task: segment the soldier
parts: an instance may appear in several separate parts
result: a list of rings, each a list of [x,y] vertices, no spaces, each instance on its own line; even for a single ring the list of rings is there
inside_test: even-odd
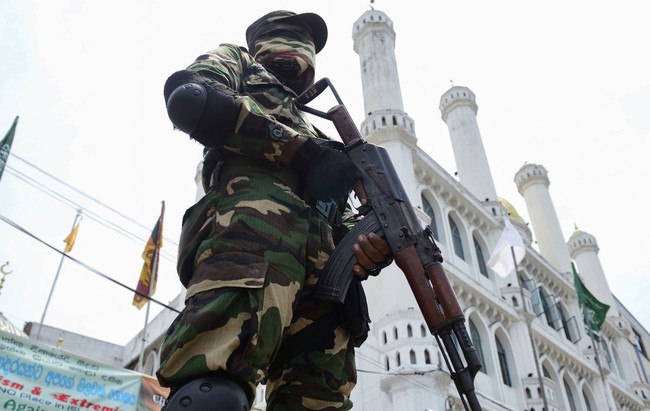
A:
[[[328,27],[318,14],[274,11],[257,20],[245,30],[248,49],[227,43],[199,57],[187,69],[174,73],[165,83],[164,94],[168,114],[174,126],[205,146],[202,179],[206,195],[185,213],[179,247],[178,270],[181,281],[187,289],[186,306],[168,329],[161,351],[161,365],[157,373],[161,385],[172,387],[166,410],[249,410],[259,383],[266,382],[267,410],[346,410],[351,408],[350,393],[356,381],[354,350],[365,338],[364,332],[350,336],[349,321],[343,322],[341,306],[309,298],[334,247],[332,228],[314,209],[315,202],[346,199],[353,187],[362,204],[365,200],[357,168],[334,142],[310,124],[294,104],[294,98],[314,83],[315,55],[326,45]],[[352,251],[358,261],[353,270],[360,278],[386,264],[390,250],[387,243],[377,235],[360,236]],[[362,314],[349,316],[367,329],[365,300],[356,303]]]

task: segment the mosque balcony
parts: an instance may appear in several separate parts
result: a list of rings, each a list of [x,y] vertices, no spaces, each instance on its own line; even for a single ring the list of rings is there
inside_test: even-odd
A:
[[[525,288],[515,285],[509,283],[506,287],[501,288],[501,294],[503,299],[516,310],[519,315],[523,315],[524,313],[528,316],[528,320],[531,321],[536,317],[534,311],[531,292]],[[522,293],[523,295],[523,304],[522,301]]]
[[[530,373],[528,377],[522,378],[522,384],[527,405],[527,409],[531,409],[540,410],[544,409],[544,400],[542,396],[539,382],[539,378],[535,377]],[[549,409],[549,411],[560,411],[556,394],[556,383],[551,379],[546,377],[542,377],[542,381],[544,386],[544,391]]]
[[[406,132],[409,137],[415,139],[415,131],[414,120],[401,110],[386,109],[386,110],[375,111],[368,114],[365,120],[361,123],[360,130],[362,137],[366,138],[370,135],[380,130],[400,129]]]
[[[630,384],[630,388],[639,398],[644,404],[645,408],[650,408],[650,384],[637,382]]]

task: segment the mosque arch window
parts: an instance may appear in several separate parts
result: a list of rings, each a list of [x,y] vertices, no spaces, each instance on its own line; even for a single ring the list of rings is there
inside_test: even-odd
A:
[[[517,298],[514,295],[511,300],[512,300],[512,305],[515,307],[519,307],[519,303]]]
[[[584,388],[582,392],[584,402],[586,407],[586,410],[589,411],[593,411],[589,397],[585,391]]]
[[[400,354],[398,351],[396,354],[396,364],[398,367],[401,366],[401,359]]]
[[[536,284],[534,279],[528,279],[521,275],[519,275],[519,281],[523,288],[527,290],[532,294],[534,293]]]
[[[557,315],[557,308],[553,300],[552,296],[546,293],[542,287],[540,287],[539,291],[542,309],[546,319],[547,324],[552,327],[555,328],[554,324],[555,320],[555,315]]]
[[[640,354],[641,354],[645,357],[648,358],[647,352],[644,345],[640,334],[634,329],[633,328],[634,337],[635,335],[636,348]]]
[[[397,327],[393,327],[393,335],[395,340],[399,339],[398,338],[398,331]]]
[[[543,366],[542,364],[542,373],[543,377],[550,379],[552,379],[548,370],[546,367],[545,363]],[[541,390],[540,392],[538,387],[538,394],[541,394]]]
[[[431,364],[431,358],[430,353],[428,349],[425,349],[424,352],[424,356],[425,364]]]
[[[480,274],[487,278],[489,278],[489,276],[485,259],[482,247],[476,239],[475,236],[473,239],[476,256],[478,265],[479,271]]]
[[[607,363],[608,368],[612,369],[612,360],[611,355],[608,344],[607,343],[605,339],[606,338],[601,338],[601,345],[604,351],[605,351]]]
[[[572,340],[572,337],[570,333],[570,326],[568,322],[567,315],[563,306],[558,302],[557,306],[558,310],[557,310],[559,315],[564,333],[566,339],[570,341]]]
[[[385,368],[388,372],[390,369],[390,362],[388,357],[386,357],[385,360]]]
[[[426,328],[424,324],[421,324],[420,327],[421,337],[426,337],[427,335],[427,333]]]
[[[386,126],[386,119],[383,115],[381,119],[382,126]]]
[[[392,117],[392,123],[395,127],[396,126],[398,125],[397,118],[394,114]]]
[[[465,260],[465,258],[462,240],[461,234],[459,229],[456,223],[450,215],[448,219],[449,220],[450,228],[452,236],[452,240],[455,254],[462,259]]]
[[[469,327],[471,339],[482,366],[480,371],[487,374],[487,369],[483,351],[481,338],[475,325],[473,321],[470,318],[469,323]]]
[[[429,216],[431,220],[430,225],[432,232],[433,237],[437,240],[439,240],[439,238],[436,219],[436,215],[431,203],[427,200],[423,194],[421,194],[421,199],[424,213]]]
[[[567,379],[563,379],[563,383],[569,405],[571,411],[577,411],[577,410],[573,395],[571,388],[566,380]]]
[[[616,371],[620,378],[627,382],[627,379],[625,375],[624,370],[620,365],[625,363],[621,362],[620,357],[615,347],[611,347],[613,352],[614,362],[616,366]]]
[[[550,306],[546,297],[546,293],[542,287],[540,287],[539,290],[540,303],[542,306],[542,312],[547,315],[546,316],[546,321],[549,325],[552,324],[550,321],[547,313]]]
[[[417,363],[416,358],[416,354],[414,350],[412,348],[409,353],[410,358],[410,362],[411,364],[415,364]]]
[[[502,382],[506,385],[512,387],[512,380],[510,374],[509,366],[506,352],[503,346],[498,337],[494,340],[496,341],[496,345],[499,364],[502,378]]]
[[[408,338],[412,338],[413,336],[413,330],[411,324],[408,324],[407,327],[407,336]]]
[[[387,335],[385,331],[382,331],[382,338],[384,346],[386,344],[387,344],[388,340],[387,342]]]

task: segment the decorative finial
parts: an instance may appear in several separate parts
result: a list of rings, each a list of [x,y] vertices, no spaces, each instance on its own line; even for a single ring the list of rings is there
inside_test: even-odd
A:
[[[448,80],[450,81],[452,87],[454,87],[454,84],[452,79]]]
[[[374,10],[373,4],[374,2],[374,0],[370,0],[370,5],[369,5],[372,10]]]
[[[0,267],[0,272],[2,273],[2,277],[0,279],[0,292],[4,286],[5,281],[5,277],[13,272],[13,270],[8,260],[6,263],[1,266]]]

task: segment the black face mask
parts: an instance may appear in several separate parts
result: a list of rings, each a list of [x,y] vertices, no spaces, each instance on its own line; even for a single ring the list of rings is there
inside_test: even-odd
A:
[[[286,86],[293,90],[296,94],[300,94],[305,89],[313,82],[313,71],[310,67],[303,73],[298,63],[293,59],[274,59],[263,64],[272,73]]]
[[[315,52],[313,42],[300,33],[286,30],[275,30],[260,37],[255,44],[255,58],[261,63],[285,85],[298,94],[313,83],[314,75]]]

